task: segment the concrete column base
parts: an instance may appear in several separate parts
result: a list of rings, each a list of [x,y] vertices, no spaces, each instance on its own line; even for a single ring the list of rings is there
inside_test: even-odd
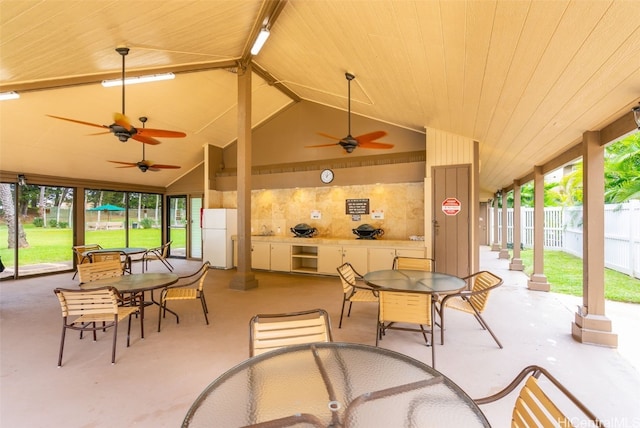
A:
[[[501,249],[501,244],[496,242],[497,243],[493,243],[491,247],[491,251],[500,251]]]
[[[258,281],[255,277],[253,273],[245,273],[239,272],[230,280],[229,288],[237,290],[247,290],[259,287],[258,286]]]
[[[510,254],[508,250],[509,249],[501,249],[499,254],[498,257],[500,259],[508,259],[510,258]]]
[[[572,324],[572,337],[577,341],[583,343],[601,345],[614,348],[618,348],[618,335],[612,332],[612,327],[611,320],[603,315],[582,315],[579,310],[575,315],[575,320]]]
[[[509,269],[511,270],[518,271],[523,271],[524,267],[522,259],[513,257],[509,265]]]
[[[532,274],[528,282],[528,289],[538,291],[550,291],[550,285],[547,280],[546,276],[543,274]]]

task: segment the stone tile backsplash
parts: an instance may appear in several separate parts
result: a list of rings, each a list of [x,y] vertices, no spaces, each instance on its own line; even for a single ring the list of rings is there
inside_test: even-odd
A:
[[[261,234],[265,229],[277,236],[291,236],[290,228],[300,223],[306,223],[318,229],[318,237],[348,239],[356,237],[351,230],[365,223],[384,230],[382,239],[407,240],[413,235],[424,236],[424,185],[420,183],[404,183],[399,184],[357,185],[352,186],[287,189],[254,190],[251,195],[252,207],[252,234]],[[346,214],[346,199],[369,199],[369,214],[362,215],[360,220],[354,221],[351,215]],[[237,192],[222,192],[222,207],[236,207]],[[374,210],[383,213],[384,219],[373,219],[371,214]],[[316,211],[320,213],[321,219],[312,219],[311,214]]]

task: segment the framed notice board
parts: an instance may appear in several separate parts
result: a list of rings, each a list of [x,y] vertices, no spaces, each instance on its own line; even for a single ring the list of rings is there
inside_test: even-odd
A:
[[[358,215],[369,214],[369,199],[346,199],[346,214],[351,215]]]

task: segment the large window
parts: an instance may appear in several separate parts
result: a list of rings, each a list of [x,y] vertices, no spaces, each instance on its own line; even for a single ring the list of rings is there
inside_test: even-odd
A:
[[[160,246],[162,242],[162,195],[141,193],[86,189],[85,194],[85,243],[95,243],[100,245],[104,248],[131,247],[141,247],[150,248]]]
[[[19,185],[0,182],[0,257],[5,268],[0,277],[11,277],[26,276],[67,270],[72,267],[73,255],[71,250],[73,237],[72,229],[73,197],[74,189],[30,184]]]
[[[73,206],[75,188],[60,187],[32,184],[0,183],[0,259],[5,268],[0,274],[0,278],[13,278],[73,270],[73,227],[85,227],[85,243],[95,243],[105,247],[156,247],[162,244],[163,197],[159,194],[154,194],[86,189],[83,204],[77,208]],[[74,209],[84,210],[85,224],[74,225]]]

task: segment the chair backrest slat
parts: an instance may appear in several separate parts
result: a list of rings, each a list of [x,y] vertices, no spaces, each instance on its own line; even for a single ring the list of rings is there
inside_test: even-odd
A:
[[[537,378],[530,376],[521,390],[513,412],[513,426],[521,426],[519,421],[525,421],[528,426],[550,426],[571,427],[575,426],[570,421],[540,387]]]
[[[411,257],[395,256],[392,269],[403,270],[407,270],[434,271],[435,263],[433,259],[427,258],[417,258]]]
[[[427,325],[431,325],[431,294],[384,291],[379,291],[379,318],[381,322],[402,322]]]
[[[326,311],[319,309],[314,310],[283,314],[263,314],[254,316],[250,322],[250,355],[252,356],[287,346],[318,342],[332,342],[330,322]]]
[[[83,245],[73,246],[72,249],[76,256],[77,264],[87,263],[89,262],[89,258],[82,254],[91,251],[98,250],[102,248],[99,244],[87,244]]]
[[[475,276],[471,290],[475,292],[485,290],[501,282],[501,279],[487,271],[484,271]],[[480,293],[472,295],[469,299],[472,304],[478,312],[483,312],[487,304],[490,292]]]
[[[109,260],[100,262],[82,264],[78,266],[78,275],[80,283],[86,283],[100,279],[121,276],[123,273],[123,269],[120,260]]]
[[[55,292],[61,305],[62,313],[63,317],[79,315],[104,314],[118,314],[118,302],[116,294],[113,287],[108,287],[92,290],[78,290],[56,289]]]
[[[356,275],[352,265],[348,263],[345,263],[337,268],[341,281],[343,288],[343,292],[346,294],[351,294],[353,290],[356,283]]]

